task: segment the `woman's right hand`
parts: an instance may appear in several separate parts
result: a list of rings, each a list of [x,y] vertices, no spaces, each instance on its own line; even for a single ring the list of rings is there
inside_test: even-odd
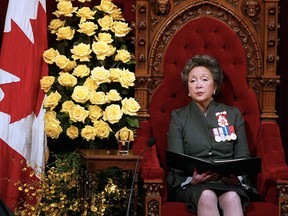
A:
[[[219,175],[217,173],[210,171],[204,172],[206,173],[198,174],[198,173],[196,169],[195,169],[193,173],[193,177],[191,183],[192,184],[194,185],[200,183],[212,181],[219,179]]]

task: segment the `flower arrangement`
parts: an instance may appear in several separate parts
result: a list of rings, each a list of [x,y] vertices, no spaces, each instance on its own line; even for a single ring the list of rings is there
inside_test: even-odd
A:
[[[80,184],[79,184],[81,177],[79,172],[80,168],[80,156],[77,151],[55,155],[55,161],[45,168],[47,170],[40,174],[42,181],[31,180],[27,183],[21,181],[17,182],[18,190],[23,192],[28,199],[25,199],[19,203],[19,207],[15,212],[15,216],[29,216],[52,215],[68,215],[70,216],[87,215],[89,210],[90,215],[100,216],[121,215],[125,214],[127,206],[127,188],[126,183],[129,176],[125,173],[118,169],[110,169],[96,174],[96,181],[93,181],[91,197],[88,198],[91,200],[88,204],[88,200],[84,200],[80,193]],[[28,201],[36,197],[39,199],[36,206]],[[30,176],[32,180],[35,173],[33,171]]]
[[[131,43],[126,38],[132,30],[123,17],[121,10],[110,0],[102,0],[100,5],[89,7],[85,5],[92,0],[78,0],[78,2],[71,0],[58,0],[57,9],[53,14],[57,17],[51,20],[48,28],[55,42],[49,49],[44,51],[43,58],[49,67],[49,76],[45,76],[40,80],[41,88],[47,95],[44,101],[44,107],[46,111],[44,119],[46,135],[54,140],[64,136],[79,143],[89,144],[89,148],[97,148],[97,144],[104,140],[113,140],[120,130],[129,132],[129,141],[133,140],[134,131],[139,125],[137,116],[140,106],[133,96],[135,77],[134,71],[133,50]]]

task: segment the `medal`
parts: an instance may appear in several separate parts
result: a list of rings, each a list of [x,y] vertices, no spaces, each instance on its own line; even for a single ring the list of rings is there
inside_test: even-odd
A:
[[[229,125],[229,123],[226,117],[227,115],[227,111],[222,111],[224,112],[216,112],[215,114],[217,118],[218,122],[218,124],[220,127],[224,127]]]
[[[213,128],[212,130],[213,132],[214,138],[216,142],[221,142],[221,138],[218,132],[218,129],[217,128]]]
[[[237,138],[237,136],[234,129],[234,126],[229,126],[228,129],[231,136],[232,141],[233,140],[236,140]]]
[[[218,129],[221,139],[221,141],[226,141],[226,136],[225,138],[224,132],[222,127],[219,127]]]
[[[231,137],[227,126],[223,128],[224,130],[224,134],[226,138],[227,141],[230,141],[231,139]]]

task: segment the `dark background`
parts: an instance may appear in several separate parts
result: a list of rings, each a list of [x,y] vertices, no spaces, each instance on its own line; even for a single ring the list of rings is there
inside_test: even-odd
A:
[[[280,0],[279,3],[280,8],[279,19],[279,30],[278,39],[279,37],[278,58],[279,56],[278,62],[277,73],[280,77],[280,83],[277,88],[276,101],[276,105],[277,113],[279,117],[277,121],[280,127],[283,145],[286,155],[286,159],[288,162],[288,97],[288,39],[287,41],[288,33],[288,0]],[[135,12],[133,6],[136,0],[112,0],[118,7],[122,8],[123,14],[126,20],[132,24],[133,21],[135,21]],[[7,8],[8,4],[8,0],[0,0],[0,42],[2,42],[3,31],[6,13]],[[52,13],[56,7],[56,3],[52,0],[46,0],[47,4],[47,19],[49,23],[52,17]],[[95,2],[95,0],[93,4],[98,4],[101,0]],[[1,46],[0,51],[1,53]]]

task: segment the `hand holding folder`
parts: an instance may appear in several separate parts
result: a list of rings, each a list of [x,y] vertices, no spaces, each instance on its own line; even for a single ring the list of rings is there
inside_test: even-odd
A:
[[[229,160],[219,160],[209,161],[198,158],[183,154],[173,152],[166,150],[166,156],[167,164],[169,167],[184,171],[184,172],[193,173],[194,169],[197,169],[197,172],[201,174],[207,171],[211,171],[216,173],[222,176],[227,176],[231,174],[236,176],[258,174],[261,170],[261,158],[258,157],[252,158],[235,159]]]

